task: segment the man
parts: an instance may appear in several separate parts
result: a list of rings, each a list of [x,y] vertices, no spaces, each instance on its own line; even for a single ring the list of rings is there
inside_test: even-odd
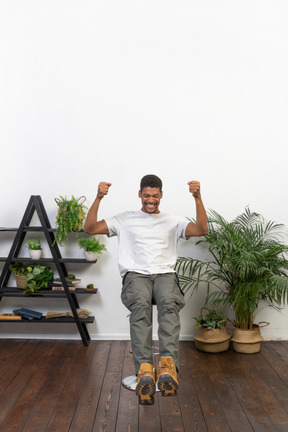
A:
[[[141,210],[124,212],[114,217],[98,221],[98,213],[99,205],[104,196],[108,194],[111,183],[103,182],[99,184],[96,198],[87,215],[84,227],[85,232],[92,234],[105,234],[110,237],[117,235],[119,244],[119,254],[118,258],[120,274],[123,279],[121,299],[123,303],[131,312],[130,321],[131,344],[137,379],[136,393],[139,398],[139,404],[150,405],[154,403],[156,376],[153,366],[152,349],[152,331],[151,314],[152,302],[157,305],[159,326],[158,330],[160,362],[158,368],[158,387],[164,397],[176,395],[178,387],[177,374],[179,367],[179,356],[178,352],[179,344],[180,322],[179,312],[185,304],[183,294],[179,286],[178,279],[174,269],[177,258],[176,244],[179,238],[188,238],[192,236],[201,236],[207,234],[208,228],[206,212],[200,195],[200,183],[196,181],[188,181],[189,191],[195,199],[196,209],[196,222],[190,222],[185,218],[160,212],[159,207],[163,195],[161,179],[154,175],[146,175],[141,179],[139,194],[142,205]]]

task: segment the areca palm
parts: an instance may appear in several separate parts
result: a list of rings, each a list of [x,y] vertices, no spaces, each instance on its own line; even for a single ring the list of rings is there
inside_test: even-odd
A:
[[[179,257],[176,266],[183,292],[196,291],[201,283],[207,283],[207,293],[206,302],[210,302],[212,306],[223,305],[231,305],[234,311],[236,327],[249,329],[253,327],[255,315],[260,302],[264,301],[268,305],[278,309],[284,303],[288,302],[288,264],[287,257],[288,247],[283,241],[283,235],[285,231],[284,225],[265,220],[262,216],[246,208],[244,212],[230,223],[214,210],[209,213],[209,231],[205,238],[201,238],[197,243],[203,245],[209,252],[209,257],[206,262],[188,257]]]

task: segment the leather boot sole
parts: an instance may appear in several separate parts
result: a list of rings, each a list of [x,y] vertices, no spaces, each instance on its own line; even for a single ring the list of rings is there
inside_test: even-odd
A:
[[[176,396],[177,394],[178,387],[178,383],[174,380],[172,376],[168,374],[161,374],[158,380],[158,387],[163,397]]]
[[[155,384],[153,378],[149,376],[143,376],[139,381],[136,387],[136,394],[138,397],[140,406],[141,405],[152,405],[154,404]]]

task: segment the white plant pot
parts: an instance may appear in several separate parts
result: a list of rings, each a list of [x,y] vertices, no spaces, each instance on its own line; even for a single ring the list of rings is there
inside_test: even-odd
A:
[[[42,250],[31,250],[29,249],[30,258],[35,260],[40,259],[42,254]]]
[[[89,252],[85,251],[85,259],[88,261],[96,261],[97,259],[98,254],[93,252]]]

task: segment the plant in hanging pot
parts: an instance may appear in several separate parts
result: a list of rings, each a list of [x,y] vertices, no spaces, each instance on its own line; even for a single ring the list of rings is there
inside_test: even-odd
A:
[[[42,252],[42,246],[40,240],[36,241],[32,240],[28,240],[26,244],[28,248],[30,257],[32,259],[36,259],[34,260],[40,259]]]
[[[247,207],[244,212],[230,222],[226,221],[221,215],[214,211],[209,212],[209,233],[196,244],[202,244],[210,255],[207,260],[199,260],[188,257],[181,257],[177,260],[176,269],[179,274],[179,280],[184,291],[196,291],[201,283],[207,283],[207,291],[206,302],[215,307],[220,305],[233,307],[235,319],[232,340],[235,351],[252,353],[259,351],[262,338],[259,324],[255,324],[255,315],[261,305],[265,305],[280,310],[281,305],[288,302],[288,262],[287,258],[288,246],[283,242],[282,237],[286,232],[283,224],[278,224],[272,221],[266,221],[260,214],[253,212]],[[248,343],[237,335],[238,329],[247,335]]]
[[[196,320],[195,326],[198,328],[194,336],[196,348],[201,351],[213,353],[217,353],[227,351],[229,347],[229,343],[231,336],[226,327],[228,319],[222,312],[212,309],[210,310],[204,307],[201,311],[200,315],[194,319]],[[206,309],[206,315],[202,312]]]
[[[97,238],[93,237],[84,237],[77,240],[80,248],[84,249],[86,261],[94,261],[96,260],[98,255],[102,254],[103,251],[107,251],[105,245],[100,242]]]
[[[65,197],[61,196],[55,199],[58,206],[58,210],[56,220],[55,240],[62,246],[69,243],[69,232],[79,232],[82,228],[85,215],[87,208],[84,204],[86,197],[75,198],[72,194],[72,198],[70,200]]]

